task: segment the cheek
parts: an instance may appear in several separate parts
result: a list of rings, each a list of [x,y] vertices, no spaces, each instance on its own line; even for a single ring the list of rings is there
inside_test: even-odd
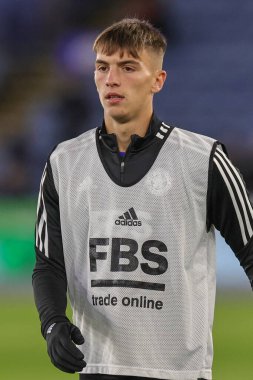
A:
[[[97,90],[99,87],[99,82],[96,76],[95,75],[94,80]]]
[[[153,82],[150,77],[146,77],[145,79],[141,78],[143,79],[136,85],[136,94],[149,95],[151,92],[153,84]]]
[[[98,89],[100,88],[102,83],[102,79],[101,75],[100,75],[96,73],[95,73],[94,77],[94,81],[97,88]]]
[[[101,80],[95,76],[94,80],[97,92],[98,92],[98,95],[101,102],[102,102],[103,98],[102,93],[102,87]]]

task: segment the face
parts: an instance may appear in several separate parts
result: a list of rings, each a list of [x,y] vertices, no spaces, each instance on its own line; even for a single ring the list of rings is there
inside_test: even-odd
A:
[[[118,122],[123,123],[133,120],[139,117],[141,113],[152,112],[152,103],[154,93],[160,91],[162,87],[166,77],[165,71],[159,69],[158,59],[155,53],[143,49],[139,54],[139,58],[135,58],[126,51],[122,52],[118,51],[109,56],[98,52],[95,67],[95,81],[100,100],[104,110],[105,119],[113,119]]]

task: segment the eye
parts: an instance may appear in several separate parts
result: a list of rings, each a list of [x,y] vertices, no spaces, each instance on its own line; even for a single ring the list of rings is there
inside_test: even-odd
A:
[[[123,69],[124,71],[129,72],[133,72],[134,70],[134,68],[130,66],[124,66]]]
[[[107,70],[107,66],[103,65],[99,65],[101,66],[97,66],[96,69],[98,71],[102,72],[106,72]]]

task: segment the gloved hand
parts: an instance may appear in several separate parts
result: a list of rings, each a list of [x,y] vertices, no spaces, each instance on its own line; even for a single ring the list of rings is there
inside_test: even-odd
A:
[[[46,335],[47,347],[47,351],[51,359],[51,362],[59,369],[65,372],[71,373],[80,372],[86,365],[83,353],[76,347],[74,343],[80,345],[84,343],[84,339],[80,331],[76,326],[69,322],[59,322],[51,325],[48,329]]]

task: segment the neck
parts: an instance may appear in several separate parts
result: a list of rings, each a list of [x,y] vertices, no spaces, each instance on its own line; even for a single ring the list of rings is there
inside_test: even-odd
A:
[[[152,112],[151,112],[134,119],[135,120],[131,120],[124,122],[120,122],[116,120],[105,115],[104,117],[107,133],[114,133],[117,139],[119,151],[126,152],[127,148],[131,142],[131,135],[136,134],[142,137],[144,137],[146,133],[149,126],[152,115]]]

